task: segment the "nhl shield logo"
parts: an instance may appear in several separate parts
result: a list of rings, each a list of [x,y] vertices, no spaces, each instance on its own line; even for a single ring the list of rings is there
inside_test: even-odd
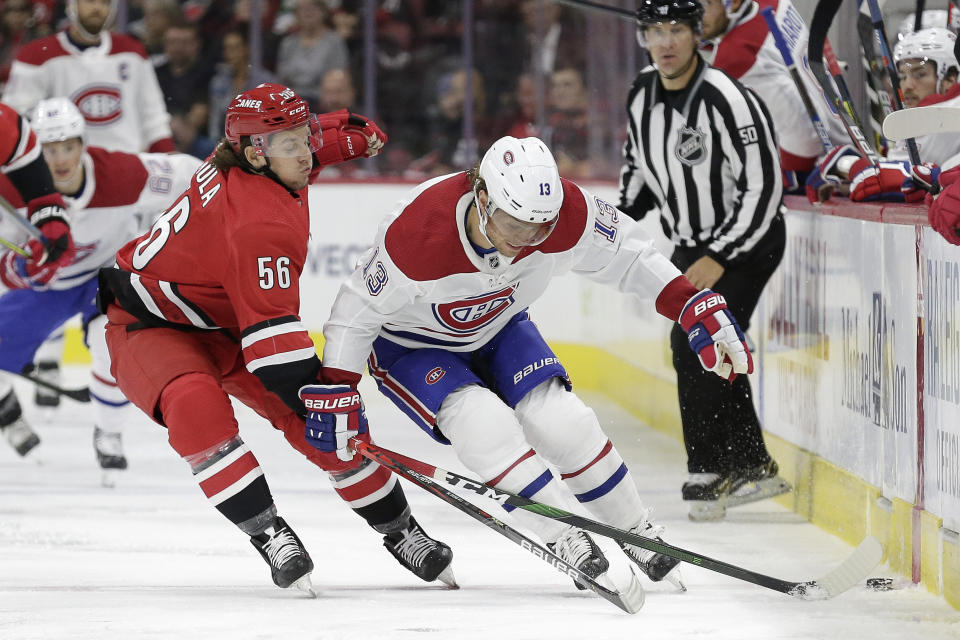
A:
[[[689,127],[685,125],[679,129],[677,143],[675,149],[675,155],[680,162],[688,166],[693,166],[698,164],[705,160],[706,154],[704,135],[699,129]]]

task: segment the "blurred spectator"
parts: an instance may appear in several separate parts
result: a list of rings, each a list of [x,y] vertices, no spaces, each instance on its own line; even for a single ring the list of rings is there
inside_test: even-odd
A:
[[[199,28],[197,24],[181,20],[170,25],[163,35],[165,63],[156,68],[156,72],[159,83],[164,94],[168,111],[185,115],[198,132],[206,129],[208,118],[208,93],[210,82],[214,72],[213,65],[200,57],[200,49]],[[176,142],[176,131],[174,137]]]
[[[49,30],[38,24],[31,0],[5,0],[0,11],[0,86],[6,83],[10,72],[10,66],[23,44],[49,32]]]
[[[347,69],[349,63],[346,45],[340,35],[333,30],[330,21],[330,13],[324,0],[297,0],[296,11],[299,27],[298,31],[285,37],[280,44],[277,63],[277,75],[280,82],[290,87],[312,104],[316,104],[318,96],[317,90],[324,75],[332,69]]]
[[[588,106],[587,93],[582,74],[576,69],[569,67],[558,69],[551,74],[548,124],[549,132],[548,143],[553,151],[560,173],[573,179],[582,179],[591,175],[591,163],[588,152]]]
[[[216,145],[216,141],[207,136],[200,133],[200,129],[192,122],[191,114],[185,112],[171,111],[171,128],[175,144],[178,151],[189,154],[204,160],[210,156]]]
[[[356,92],[351,78],[348,72],[342,69],[334,69],[327,72],[323,77],[320,87],[317,111],[322,113],[336,111],[341,109],[356,110],[355,104]],[[358,163],[346,163],[352,165]]]
[[[520,9],[524,27],[526,49],[521,58],[528,69],[536,73],[550,74],[557,69],[570,67],[583,71],[585,67],[585,25],[579,13],[573,13],[558,4],[541,0],[521,0]]]
[[[468,141],[463,139],[463,120],[467,82],[467,70],[460,69],[443,75],[437,83],[437,100],[428,110],[428,125],[426,138],[431,150],[425,155],[417,159],[411,166],[414,171],[431,175],[439,175],[452,172],[472,165],[477,159],[469,155]],[[485,97],[482,77],[478,71],[471,70],[475,127],[478,132],[485,130],[484,112]],[[474,142],[474,156],[478,146],[487,146]]]
[[[505,101],[507,106],[497,117],[490,129],[494,138],[498,139],[503,136],[512,136],[517,138],[534,137],[539,137],[536,125],[536,88],[532,75],[526,72],[517,77],[515,90]]]
[[[261,0],[260,7],[260,58],[259,63],[263,68],[273,71],[276,67],[278,45],[280,40],[273,28],[275,19],[281,4],[281,0]],[[223,33],[236,29],[243,29],[249,32],[253,7],[252,0],[232,0],[232,14],[228,22],[228,27]]]
[[[164,35],[169,26],[183,19],[181,10],[177,0],[143,0],[143,18],[130,24],[127,31],[142,41],[152,63],[156,66],[164,63]]]
[[[224,35],[222,43],[222,56],[223,62],[219,64],[209,86],[209,122],[207,135],[212,139],[218,141],[224,134],[224,122],[223,115],[233,98],[237,95],[262,83],[275,81],[274,76],[264,69],[252,67],[250,63],[250,55],[247,30],[243,28],[235,28]]]

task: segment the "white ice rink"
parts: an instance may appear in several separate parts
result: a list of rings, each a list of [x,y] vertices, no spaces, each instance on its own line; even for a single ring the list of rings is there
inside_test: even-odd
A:
[[[30,407],[30,390],[20,385],[20,397],[43,440],[36,452],[42,464],[20,460],[5,442],[0,442],[0,639],[290,639],[400,640],[405,639],[572,639],[717,640],[826,639],[855,640],[960,639],[960,613],[912,584],[892,592],[874,592],[860,586],[829,602],[807,602],[684,564],[688,593],[677,594],[648,582],[645,608],[631,617],[588,592],[577,592],[567,578],[452,507],[403,481],[415,514],[430,534],[449,543],[455,552],[454,569],[462,589],[455,591],[426,585],[408,573],[382,548],[380,538],[338,500],[323,474],[298,455],[279,434],[249,411],[241,412],[241,432],[261,462],[279,508],[304,541],[316,564],[313,579],[319,599],[273,587],[268,569],[245,537],[208,504],[184,464],[166,443],[164,430],[144,420],[129,427],[124,437],[131,466],[115,490],[101,488],[92,447],[92,411],[67,400],[48,423]],[[723,523],[695,524],[688,521],[678,491],[685,474],[680,444],[647,428],[616,406],[589,394],[605,428],[629,464],[647,502],[654,506],[672,544],[774,576],[792,580],[819,578],[851,552],[851,547],[770,501],[733,510]],[[433,443],[369,387],[365,387],[371,426],[382,445],[460,471],[449,449]],[[892,575],[881,565],[874,575]]]

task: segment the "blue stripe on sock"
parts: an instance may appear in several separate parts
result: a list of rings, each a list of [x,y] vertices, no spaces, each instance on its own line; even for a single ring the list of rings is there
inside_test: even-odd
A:
[[[606,481],[595,489],[575,496],[579,502],[583,503],[595,500],[607,494],[625,477],[627,470],[625,464],[621,464],[615,473]]]
[[[521,490],[518,494],[523,497],[530,498],[535,494],[553,479],[551,471],[548,468],[543,474]],[[514,505],[504,505],[503,507],[505,511],[510,512],[516,508]]]
[[[126,406],[130,402],[126,400],[119,402],[109,401],[91,392],[90,394],[91,398],[95,399],[99,403],[118,408]]]

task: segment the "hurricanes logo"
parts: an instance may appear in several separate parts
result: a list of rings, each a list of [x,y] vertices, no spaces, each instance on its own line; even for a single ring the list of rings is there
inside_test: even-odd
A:
[[[108,85],[94,85],[83,88],[73,96],[72,100],[84,117],[87,124],[94,126],[110,124],[122,117],[122,106],[121,93],[119,87]]]
[[[446,328],[458,334],[471,334],[494,321],[514,305],[517,285],[514,284],[498,291],[485,294],[480,296],[452,302],[433,305],[433,313],[438,322]]]
[[[677,143],[675,149],[675,155],[680,162],[688,166],[694,166],[704,161],[706,157],[705,140],[705,136],[699,129],[689,127],[685,125],[679,129]]]

